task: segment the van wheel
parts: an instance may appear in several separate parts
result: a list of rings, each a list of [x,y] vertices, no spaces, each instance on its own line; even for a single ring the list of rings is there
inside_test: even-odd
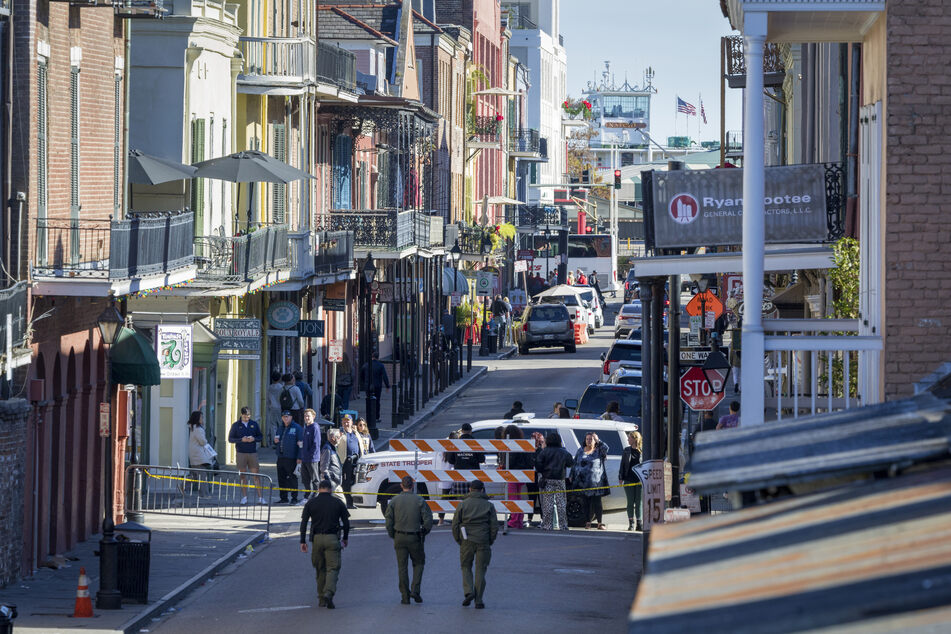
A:
[[[381,484],[378,490],[378,494],[383,493],[390,494],[398,494],[401,490],[400,483],[394,483],[390,484],[388,480],[384,480]],[[378,495],[378,501],[381,510],[381,514],[385,514],[387,506],[392,496],[390,495],[384,495],[380,496]]]
[[[568,516],[568,523],[569,527],[583,527],[588,519],[585,516],[587,505],[583,495],[576,493],[568,494],[567,499],[566,511]]]

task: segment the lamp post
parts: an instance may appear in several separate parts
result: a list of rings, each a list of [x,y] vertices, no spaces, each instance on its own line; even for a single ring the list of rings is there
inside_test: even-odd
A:
[[[453,331],[451,340],[453,348],[452,381],[454,381],[460,373],[459,368],[461,365],[461,356],[458,357],[458,366],[457,363],[457,349],[461,354],[461,349],[458,344],[458,328],[457,324],[458,306],[452,306]],[[457,280],[459,273],[459,268],[462,252],[457,238],[454,245],[449,252],[450,258],[453,264],[453,292],[452,297],[455,298],[458,292],[457,285]]]
[[[372,254],[369,252],[362,268],[363,280],[363,296],[364,308],[362,317],[365,340],[361,341],[361,348],[366,350],[362,354],[365,363],[361,367],[366,367],[366,413],[368,429],[373,430],[377,425],[377,410],[372,389],[373,343],[371,333],[371,291],[370,286],[376,274],[376,268],[373,262]]]
[[[102,535],[99,546],[100,568],[100,587],[96,597],[96,608],[108,610],[121,609],[121,594],[118,589],[118,574],[117,543],[114,536],[114,479],[112,427],[112,406],[111,349],[124,322],[111,300],[97,320],[102,343],[110,348],[107,357],[107,395],[109,406],[109,433],[106,439],[105,484],[105,508],[102,526]]]

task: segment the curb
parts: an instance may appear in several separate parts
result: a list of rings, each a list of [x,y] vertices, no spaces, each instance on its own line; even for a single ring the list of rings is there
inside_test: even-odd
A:
[[[481,366],[472,372],[461,382],[456,385],[453,389],[446,393],[420,413],[418,418],[393,435],[387,438],[386,442],[393,438],[404,438],[419,427],[426,421],[446,406],[475,381],[487,374],[489,368]],[[513,347],[509,350],[492,358],[492,360],[499,360],[511,358],[517,352],[517,348]]]
[[[256,542],[267,535],[267,531],[255,531],[252,535],[208,567],[192,577],[165,595],[144,611],[118,627],[115,631],[125,634],[135,634],[148,622],[157,615],[179,602],[188,594],[227,565],[231,563],[245,550],[248,545]]]

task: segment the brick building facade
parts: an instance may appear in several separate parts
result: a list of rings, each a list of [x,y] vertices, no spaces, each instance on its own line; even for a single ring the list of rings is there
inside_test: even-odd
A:
[[[20,399],[0,401],[0,515],[5,519],[0,525],[0,587],[4,587],[19,578],[21,557],[23,549],[23,523],[25,484],[26,433],[31,410],[28,401]]]

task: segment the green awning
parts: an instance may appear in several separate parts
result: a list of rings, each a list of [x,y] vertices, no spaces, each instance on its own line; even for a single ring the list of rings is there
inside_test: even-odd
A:
[[[161,381],[159,363],[151,343],[143,336],[131,328],[122,328],[111,350],[111,377],[113,384],[127,384],[147,386],[159,385]]]

